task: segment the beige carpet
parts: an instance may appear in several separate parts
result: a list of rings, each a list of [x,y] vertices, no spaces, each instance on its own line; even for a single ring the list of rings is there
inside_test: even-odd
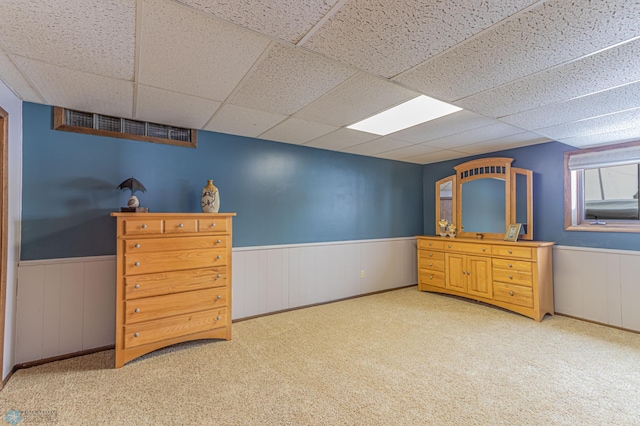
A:
[[[417,292],[416,287],[235,323],[232,341],[203,341],[178,345],[147,355],[117,370],[113,369],[113,350],[17,371],[0,394],[1,418],[12,408],[33,417],[53,411],[59,424],[152,425],[387,425],[391,424],[478,425],[640,425],[640,335],[557,316],[548,317],[541,323],[491,307],[444,296]]]

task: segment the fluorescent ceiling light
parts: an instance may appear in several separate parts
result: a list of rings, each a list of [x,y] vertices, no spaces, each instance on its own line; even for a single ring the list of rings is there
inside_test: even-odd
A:
[[[347,128],[375,134],[383,136],[407,128],[462,110],[460,108],[426,96],[422,95],[411,100],[384,111],[366,119],[348,126]]]

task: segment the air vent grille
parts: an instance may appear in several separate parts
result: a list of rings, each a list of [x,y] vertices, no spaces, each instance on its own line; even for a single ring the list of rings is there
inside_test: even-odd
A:
[[[193,147],[197,147],[197,134],[195,130],[154,123],[134,120],[55,107],[54,112],[55,129],[76,132],[131,139]]]

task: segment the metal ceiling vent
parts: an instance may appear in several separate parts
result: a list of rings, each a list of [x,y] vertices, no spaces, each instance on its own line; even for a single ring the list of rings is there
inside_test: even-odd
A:
[[[193,147],[197,147],[197,131],[193,129],[183,128],[172,126],[104,115],[56,107],[54,107],[54,129],[59,130],[114,137],[160,143],[170,144]]]

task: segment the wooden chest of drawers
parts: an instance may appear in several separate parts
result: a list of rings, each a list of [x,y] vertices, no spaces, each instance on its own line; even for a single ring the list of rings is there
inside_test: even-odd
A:
[[[552,255],[553,243],[532,241],[508,242],[497,240],[474,240],[468,239],[418,236],[417,240],[418,252],[418,290],[423,291],[430,291],[450,294],[470,298],[504,308],[541,321],[546,313],[554,315],[553,292]]]
[[[111,213],[117,220],[117,271],[115,365],[117,369],[129,361],[154,350],[180,342],[208,338],[231,339],[231,306],[232,218],[236,214],[164,213]]]

